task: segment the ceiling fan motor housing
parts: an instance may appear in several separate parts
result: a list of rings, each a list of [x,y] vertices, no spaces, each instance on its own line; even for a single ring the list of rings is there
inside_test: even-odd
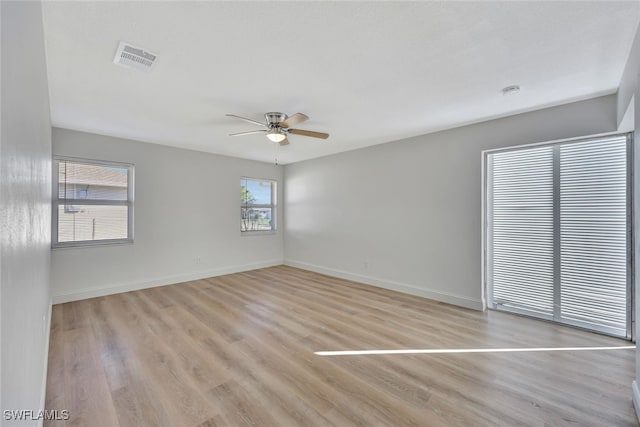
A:
[[[265,116],[267,123],[271,126],[277,126],[283,121],[287,119],[288,117],[286,114],[278,112],[270,112],[265,114]]]

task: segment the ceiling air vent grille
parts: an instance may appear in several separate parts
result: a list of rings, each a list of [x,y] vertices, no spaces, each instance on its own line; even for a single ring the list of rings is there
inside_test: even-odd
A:
[[[153,67],[157,59],[157,55],[145,50],[142,48],[131,45],[121,41],[119,45],[113,62],[118,65],[130,68],[146,71],[150,71]]]

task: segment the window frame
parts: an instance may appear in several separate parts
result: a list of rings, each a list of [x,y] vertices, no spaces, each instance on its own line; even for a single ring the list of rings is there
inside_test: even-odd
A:
[[[242,189],[242,182],[246,180],[268,182],[271,184],[271,204],[244,204],[242,200],[240,200],[240,230],[241,236],[276,234],[277,232],[277,180],[266,178],[260,178],[241,176],[240,179],[240,186]],[[242,230],[242,210],[247,208],[270,208],[272,217],[270,230]]]
[[[634,148],[634,135],[630,132],[611,132],[585,137],[579,137],[490,149],[482,151],[482,266],[482,295],[483,305],[486,309],[512,313],[538,319],[550,321],[559,325],[574,327],[619,338],[635,341],[636,337],[635,328],[635,290],[633,284],[635,273],[634,265],[633,212],[635,208],[633,201],[634,188],[633,183],[634,170],[633,166]],[[626,197],[627,203],[626,224],[627,244],[626,277],[627,307],[626,334],[622,336],[613,332],[612,328],[600,326],[589,326],[584,322],[565,319],[561,321],[554,316],[546,316],[533,313],[529,310],[512,307],[498,307],[492,299],[492,283],[491,252],[490,221],[492,217],[490,198],[491,171],[489,167],[489,155],[504,152],[513,152],[547,146],[558,148],[563,145],[596,141],[610,137],[626,137],[627,172]],[[559,255],[554,247],[554,263],[558,262]],[[559,220],[559,211],[554,213],[554,221]],[[554,192],[559,190],[558,183],[554,182]],[[554,295],[554,304],[558,303],[559,295]],[[554,226],[554,233],[559,233],[559,229]],[[558,210],[559,206],[554,206],[554,210]],[[554,276],[554,281],[559,279]]]
[[[108,245],[119,244],[134,244],[134,164],[112,161],[81,158],[55,155],[53,156],[52,173],[53,177],[52,182],[52,226],[51,230],[52,236],[51,245],[52,249]],[[75,204],[80,205],[127,206],[127,237],[116,239],[86,240],[63,242],[58,242],[58,211],[59,205],[71,205]],[[122,168],[127,168],[127,200],[91,199],[59,199],[59,167],[60,163],[65,161],[82,164]]]

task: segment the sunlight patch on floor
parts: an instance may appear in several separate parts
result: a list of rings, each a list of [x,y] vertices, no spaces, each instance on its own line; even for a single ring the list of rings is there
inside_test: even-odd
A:
[[[531,348],[492,348],[458,349],[408,349],[386,350],[358,350],[336,351],[319,351],[313,353],[320,356],[338,356],[361,355],[382,355],[405,354],[445,354],[468,353],[498,353],[521,352],[541,352],[574,351],[589,351],[616,350],[635,349],[634,345],[626,346],[611,346],[589,347],[555,347],[545,348],[541,347]]]

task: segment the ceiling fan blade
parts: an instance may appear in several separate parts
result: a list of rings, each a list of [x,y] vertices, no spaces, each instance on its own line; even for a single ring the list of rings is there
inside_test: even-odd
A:
[[[226,116],[236,118],[253,124],[264,127],[266,127],[268,126],[264,123],[263,123],[247,118],[236,115],[230,114],[226,114]]]
[[[280,123],[280,127],[284,128],[288,128],[292,126],[305,121],[309,119],[309,117],[304,114],[300,113],[296,113]]]
[[[279,142],[280,146],[288,145],[289,143],[289,141],[286,137],[285,139]]]
[[[267,132],[267,130],[257,130],[253,131],[250,131],[237,133],[229,134],[229,136],[240,136],[252,134],[263,133]]]
[[[326,139],[330,136],[326,133],[312,131],[297,129],[288,129],[287,132],[293,134],[301,135],[306,136],[317,138]]]

